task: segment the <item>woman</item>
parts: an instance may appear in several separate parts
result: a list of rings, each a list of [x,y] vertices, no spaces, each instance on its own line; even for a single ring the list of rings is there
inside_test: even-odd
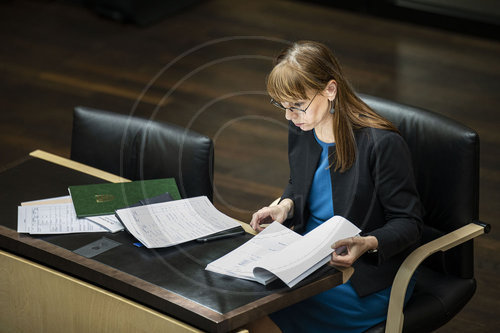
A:
[[[404,258],[419,245],[421,229],[421,206],[414,181],[410,154],[404,141],[392,124],[377,114],[357,97],[343,75],[336,59],[327,47],[317,42],[301,41],[288,47],[277,57],[275,65],[268,78],[267,89],[272,98],[271,103],[284,111],[289,124],[289,152],[290,180],[278,205],[261,209],[253,214],[250,225],[257,231],[263,230],[261,224],[278,221],[302,233],[308,232],[334,215],[342,215],[363,230],[360,236],[339,241],[331,246],[336,250],[332,255],[330,264],[345,267],[354,266],[355,272],[349,282],[270,315],[271,319],[284,332],[324,331],[333,332],[362,332],[386,319],[391,282]],[[413,281],[408,288],[407,299],[413,289]],[[346,247],[341,254],[338,249]]]

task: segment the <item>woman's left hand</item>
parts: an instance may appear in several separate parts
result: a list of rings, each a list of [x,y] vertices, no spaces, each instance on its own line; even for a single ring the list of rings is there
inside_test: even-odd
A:
[[[337,241],[331,247],[337,250],[332,253],[331,259],[329,263],[335,266],[345,267],[349,267],[362,255],[369,250],[378,248],[378,240],[373,236],[369,236],[363,237],[357,236]]]

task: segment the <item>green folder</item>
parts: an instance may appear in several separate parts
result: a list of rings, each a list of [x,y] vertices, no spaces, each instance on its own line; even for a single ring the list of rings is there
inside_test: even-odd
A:
[[[176,200],[181,198],[174,178],[165,178],[163,179],[158,179],[118,183],[109,183],[86,185],[71,186],[68,188],[74,205],[77,217],[81,218],[90,216],[94,216],[114,214],[115,210],[127,207],[140,201],[141,200],[157,196],[167,192]]]

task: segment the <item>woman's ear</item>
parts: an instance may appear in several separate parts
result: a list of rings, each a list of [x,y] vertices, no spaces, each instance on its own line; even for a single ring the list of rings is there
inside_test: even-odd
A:
[[[337,82],[333,79],[329,81],[324,91],[324,96],[328,98],[331,102],[332,101],[335,99],[337,92]]]

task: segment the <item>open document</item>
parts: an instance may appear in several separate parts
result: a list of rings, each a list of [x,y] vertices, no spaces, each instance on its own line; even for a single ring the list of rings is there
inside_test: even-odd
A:
[[[222,257],[208,264],[205,269],[218,273],[259,282],[265,285],[279,277],[288,287],[292,287],[329,261],[330,256],[333,251],[331,245],[339,240],[357,235],[361,230],[346,219],[340,216],[335,216],[303,236],[278,223],[274,222],[260,233],[244,244]]]
[[[115,212],[117,216],[131,234],[139,240],[144,245],[149,248],[158,248],[171,246],[197,239],[223,231],[242,226],[239,222],[218,211],[208,199],[206,196],[197,197],[160,203],[130,208],[120,209]]]

